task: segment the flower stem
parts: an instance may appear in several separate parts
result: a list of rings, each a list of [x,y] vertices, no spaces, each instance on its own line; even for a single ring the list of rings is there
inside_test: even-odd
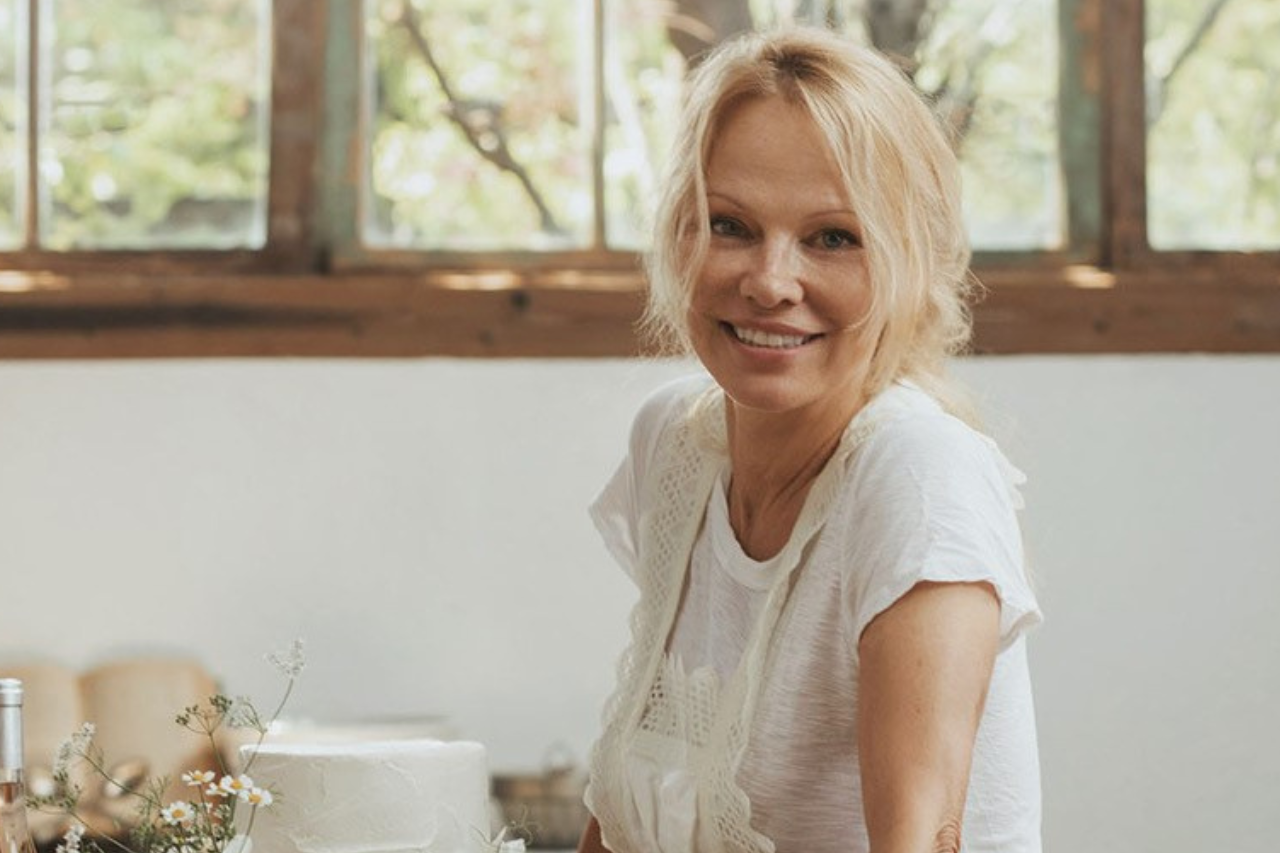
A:
[[[290,676],[282,697],[265,726],[261,728],[257,739],[242,772],[247,774],[255,761],[259,750],[272,724],[274,724],[288,701],[296,680]]]
[[[112,836],[104,834],[100,836],[94,835],[88,839],[96,845],[101,841],[107,842],[124,853],[138,853],[135,850]],[[64,813],[85,827],[88,823],[79,812],[72,809]]]
[[[81,756],[101,778],[108,786],[113,786],[122,792],[145,802],[157,808],[162,805],[159,799],[124,784],[113,777],[107,770],[102,762],[86,752]]]

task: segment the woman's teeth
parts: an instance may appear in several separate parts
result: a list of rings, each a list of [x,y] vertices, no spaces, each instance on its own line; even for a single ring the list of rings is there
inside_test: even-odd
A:
[[[738,340],[753,346],[780,349],[798,348],[809,340],[811,336],[797,335],[785,335],[769,333],[756,330],[732,326],[733,331]]]

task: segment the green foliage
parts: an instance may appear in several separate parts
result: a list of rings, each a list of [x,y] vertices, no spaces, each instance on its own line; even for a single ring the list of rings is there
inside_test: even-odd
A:
[[[588,0],[366,0],[366,42],[370,58],[370,126],[364,170],[366,239],[376,246],[470,250],[589,248],[594,237],[592,46]],[[52,0],[43,6],[53,40],[48,54],[47,119],[41,128],[42,242],[53,249],[258,246],[265,235],[269,27],[259,0]],[[1149,194],[1152,241],[1164,247],[1274,247],[1280,244],[1280,32],[1280,3],[1230,0],[1183,64],[1178,62],[1213,0],[1148,0],[1150,89]],[[936,0],[917,57],[916,80],[957,127],[971,234],[980,248],[1054,247],[1062,237],[1057,94],[1057,12],[1055,0]],[[611,248],[641,248],[657,173],[674,134],[685,62],[667,32],[671,12],[694,9],[693,0],[607,2],[602,160],[606,239]],[[20,242],[25,107],[18,87],[23,28],[16,3],[0,4],[0,246]],[[826,22],[865,39],[869,0],[741,0],[760,27],[791,18]]]
[[[588,41],[572,30],[585,5],[511,2],[497,15],[481,0],[418,3],[420,30],[456,88],[452,105],[404,29],[402,0],[381,0],[369,31],[376,51],[379,101],[370,157],[377,233],[389,243],[424,248],[534,248],[558,245],[567,231],[574,245],[587,246],[592,203],[589,161],[575,103],[586,97]],[[1031,247],[1056,244],[1060,236],[1057,178],[1055,12],[1051,0],[955,0],[941,5],[919,59],[922,79],[946,91],[965,126],[964,168],[975,238],[986,246]],[[607,239],[612,247],[637,248],[644,244],[645,217],[663,156],[674,136],[685,65],[667,33],[671,10],[661,3],[609,3],[604,68],[606,110],[604,168]],[[448,116],[458,105],[477,100],[497,105],[515,157],[530,173],[535,189],[529,190],[485,157]],[[846,30],[861,35],[858,3],[806,4],[817,19],[843,21]],[[758,27],[788,19],[794,4],[756,0],[750,6]],[[558,233],[539,223],[531,195],[541,194],[555,212]]]
[[[265,66],[269,52],[263,49],[267,23],[260,19],[261,4],[239,0],[171,0],[162,4],[140,0],[58,0],[50,6],[54,47],[50,54],[49,109],[43,154],[48,193],[42,200],[43,242],[54,248],[251,245],[261,240],[261,210],[266,191]]]
[[[21,222],[18,208],[20,201],[19,188],[24,172],[25,141],[22,131],[24,124],[23,107],[18,91],[20,63],[24,60],[19,51],[19,33],[23,24],[15,4],[0,2],[0,249],[17,246],[21,241]]]
[[[926,92],[939,92],[938,107],[955,128],[959,142],[966,212],[972,243],[983,249],[1030,249],[1059,247],[1063,238],[1058,140],[1057,83],[1058,38],[1055,3],[1050,0],[953,0],[938,12],[930,37],[920,51],[917,79]]]
[[[1280,3],[1231,0],[1181,63],[1179,59],[1193,41],[1209,3],[1198,0],[1148,0],[1147,51],[1149,106],[1148,195],[1151,242],[1160,248],[1280,248],[1280,51]]]
[[[373,200],[371,242],[423,248],[569,248],[583,243],[590,226],[590,141],[582,109],[589,72],[576,4],[517,0],[498,10],[487,0],[406,3],[396,0],[370,2],[369,40],[376,63],[376,106],[369,161]],[[504,151],[528,179],[523,185],[516,171],[485,157],[485,151],[498,156]],[[410,34],[416,28],[437,62],[434,69]],[[546,206],[547,217],[541,216],[534,198]],[[463,130],[463,123],[474,129],[472,138]]]

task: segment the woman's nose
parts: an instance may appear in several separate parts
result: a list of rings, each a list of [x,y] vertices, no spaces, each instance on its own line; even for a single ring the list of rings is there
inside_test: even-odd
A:
[[[787,241],[781,240],[761,241],[749,268],[742,278],[741,291],[743,296],[764,308],[772,308],[785,304],[798,302],[802,299],[803,291],[800,281],[800,261],[796,247]]]

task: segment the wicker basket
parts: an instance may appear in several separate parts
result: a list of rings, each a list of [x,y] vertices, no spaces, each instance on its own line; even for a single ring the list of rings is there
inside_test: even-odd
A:
[[[529,849],[575,849],[590,817],[582,799],[586,784],[586,771],[573,765],[551,767],[541,774],[497,774],[492,777],[492,794],[502,821],[524,837]]]

